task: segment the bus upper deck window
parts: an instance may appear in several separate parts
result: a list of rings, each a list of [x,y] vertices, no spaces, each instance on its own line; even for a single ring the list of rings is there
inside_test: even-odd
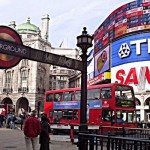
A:
[[[46,97],[46,102],[50,102],[53,101],[53,94],[47,94]]]
[[[106,99],[112,98],[111,88],[102,88],[101,93],[101,98]]]
[[[81,99],[81,91],[76,91],[75,94],[75,100],[80,101]]]
[[[100,95],[100,89],[99,88],[97,89],[89,89],[87,92],[87,99],[99,99]]]
[[[62,93],[55,93],[54,100],[55,101],[61,101],[62,99]]]
[[[74,100],[74,92],[72,91],[68,91],[70,92],[65,92],[64,95],[64,99],[65,101],[69,101]]]

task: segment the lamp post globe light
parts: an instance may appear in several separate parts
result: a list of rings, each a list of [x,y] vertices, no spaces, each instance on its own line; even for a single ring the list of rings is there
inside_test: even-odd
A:
[[[92,45],[93,37],[94,36],[89,35],[86,30],[86,27],[84,27],[81,35],[77,36],[77,46],[81,48],[82,52],[81,59],[82,57],[83,68],[81,74],[81,94],[80,111],[80,121],[79,132],[86,132],[88,130],[87,125],[87,52],[88,48],[90,48],[93,44]],[[79,150],[87,150],[87,141],[83,139],[83,138],[79,136]]]

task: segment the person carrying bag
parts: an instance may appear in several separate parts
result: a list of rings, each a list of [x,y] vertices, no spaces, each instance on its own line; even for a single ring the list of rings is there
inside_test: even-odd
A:
[[[47,117],[43,115],[41,118],[41,132],[39,141],[40,145],[40,150],[50,150],[49,145],[49,139],[50,141],[49,133],[51,132],[50,125],[49,125]]]

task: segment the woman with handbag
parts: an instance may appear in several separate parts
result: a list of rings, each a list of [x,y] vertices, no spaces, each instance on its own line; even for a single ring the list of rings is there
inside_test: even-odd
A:
[[[46,116],[44,114],[41,118],[41,128],[40,141],[39,140],[40,146],[40,150],[50,150],[49,145],[50,136],[49,138],[50,129],[50,123],[49,125],[48,120]]]

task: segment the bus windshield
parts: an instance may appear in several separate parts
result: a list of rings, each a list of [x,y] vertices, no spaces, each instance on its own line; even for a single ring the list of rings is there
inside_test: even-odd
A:
[[[134,95],[133,91],[131,87],[118,85],[118,86],[115,87],[115,94],[116,102],[116,106],[123,107],[135,107],[134,96]]]

